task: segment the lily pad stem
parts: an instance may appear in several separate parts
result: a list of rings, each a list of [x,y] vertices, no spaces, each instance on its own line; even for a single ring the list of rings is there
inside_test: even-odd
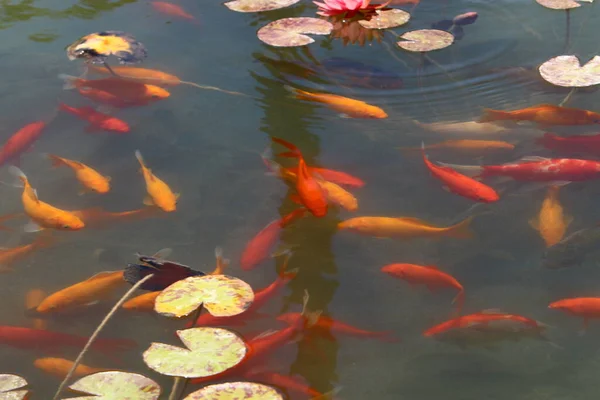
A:
[[[73,375],[75,370],[80,363],[86,353],[101,331],[110,319],[127,299],[146,281],[155,275],[152,274],[145,277],[139,281],[129,289],[113,307],[98,326],[74,362],[71,368],[57,390],[52,400],[58,400],[58,398],[64,388]]]
[[[103,64],[104,66],[113,76],[118,77],[119,77],[109,65],[109,64],[104,61]]]
[[[565,98],[565,99],[558,105],[562,107],[566,105],[570,100],[573,95],[576,91],[576,88],[572,88],[570,92],[569,92]]]

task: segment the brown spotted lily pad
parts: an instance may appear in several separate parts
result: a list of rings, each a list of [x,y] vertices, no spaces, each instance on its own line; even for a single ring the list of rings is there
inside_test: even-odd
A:
[[[261,12],[279,9],[287,7],[293,5],[301,0],[235,0],[223,4],[233,11],[242,12]]]
[[[263,384],[247,382],[228,382],[207,386],[188,395],[184,400],[229,400],[233,399],[242,400],[283,400],[282,395],[274,388]]]
[[[101,372],[86,376],[70,386],[72,390],[89,394],[93,396],[78,397],[67,399],[70,400],[121,400],[125,399],[148,400],[157,400],[161,392],[160,386],[152,380],[144,376],[139,374],[117,371],[109,371],[105,372]]]
[[[155,300],[155,311],[169,317],[183,317],[189,315],[201,305],[213,316],[223,317],[236,315],[242,313],[250,306],[254,299],[254,293],[251,287],[242,280],[226,275],[207,275],[203,276],[193,276],[177,282],[166,288]]]
[[[581,6],[579,3],[573,0],[536,0],[538,4],[550,9],[561,10],[566,10],[579,7]]]
[[[576,56],[568,55],[563,55],[551,59],[545,62],[539,67],[539,71],[543,79],[554,85],[565,87],[586,87],[600,84],[600,56],[596,56],[582,67],[579,60]]]
[[[359,20],[358,23],[363,27],[369,29],[385,29],[400,26],[408,22],[410,18],[410,14],[402,10],[396,9],[390,9],[386,10],[377,10],[375,15],[370,18],[370,20]]]
[[[285,18],[274,21],[259,29],[257,35],[260,40],[269,45],[279,47],[291,47],[307,45],[315,41],[306,34],[325,35],[331,33],[333,26],[331,23],[322,19],[306,17],[300,17],[298,18]]]
[[[0,400],[21,400],[25,399],[28,393],[28,390],[16,390],[24,387],[28,384],[26,380],[18,375],[8,374],[0,374]]]
[[[164,375],[191,378],[196,378],[216,375],[236,365],[243,360],[247,352],[246,343],[235,333],[225,329],[219,328],[200,327],[177,331],[177,334],[188,349],[161,343],[153,343],[143,354],[144,361],[148,367]]]
[[[427,52],[442,49],[451,45],[454,40],[454,36],[450,33],[445,31],[433,29],[424,29],[404,33],[400,38],[404,40],[397,42],[398,46],[406,50],[416,52]]]

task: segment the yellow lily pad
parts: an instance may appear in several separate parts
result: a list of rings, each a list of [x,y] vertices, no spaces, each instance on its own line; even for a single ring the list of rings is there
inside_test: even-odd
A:
[[[220,328],[199,327],[185,330],[180,330],[176,333],[188,349],[161,343],[153,343],[143,354],[144,361],[148,367],[164,375],[191,378],[213,376],[233,367],[243,360],[247,352],[247,348],[243,339],[233,332]]]
[[[576,56],[570,55],[562,55],[551,59],[545,62],[539,67],[539,71],[543,79],[552,84],[564,87],[586,87],[600,84],[600,56],[596,56],[582,67],[579,60]]]
[[[406,50],[416,52],[427,52],[442,49],[451,45],[454,40],[454,36],[450,33],[445,31],[433,29],[424,29],[422,30],[418,30],[407,32],[400,36],[401,41],[397,42],[398,46]]]
[[[28,390],[16,390],[24,387],[28,384],[26,380],[18,375],[8,374],[0,374],[0,400],[21,400],[25,399],[28,393]]]
[[[398,9],[390,9],[386,10],[377,10],[375,15],[368,20],[359,20],[358,23],[363,27],[369,29],[386,29],[395,27],[403,25],[407,23],[410,18],[410,14],[402,10]]]
[[[232,316],[242,313],[250,306],[254,299],[254,293],[251,287],[245,282],[237,278],[225,275],[207,275],[203,276],[193,276],[177,282],[168,287],[155,299],[155,311],[163,315],[171,317],[180,317],[187,316],[202,304],[211,315],[219,317]]]
[[[282,394],[274,388],[263,384],[248,382],[226,382],[207,386],[199,390],[188,395],[184,400],[229,400],[233,399],[240,400],[283,400]]]
[[[92,374],[82,378],[70,386],[72,390],[89,394],[93,396],[86,396],[67,399],[69,400],[121,400],[125,399],[146,400],[156,400],[160,397],[161,390],[160,386],[152,380],[142,375],[133,373],[117,371],[109,371]]]

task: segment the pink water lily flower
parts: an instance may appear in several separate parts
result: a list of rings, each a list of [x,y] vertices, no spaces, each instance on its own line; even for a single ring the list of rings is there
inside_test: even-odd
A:
[[[381,5],[370,5],[370,0],[323,0],[323,2],[312,1],[320,8],[317,14],[324,16],[332,16],[340,14],[349,12],[353,14],[361,10],[373,9]]]

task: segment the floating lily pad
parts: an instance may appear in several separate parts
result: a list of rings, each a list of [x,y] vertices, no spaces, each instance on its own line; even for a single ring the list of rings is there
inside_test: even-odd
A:
[[[576,56],[568,55],[563,55],[551,59],[545,62],[539,67],[539,71],[543,79],[554,85],[565,87],[586,87],[600,84],[600,56],[596,56],[582,67],[579,60]]]
[[[290,47],[307,45],[313,43],[315,40],[305,34],[324,35],[330,34],[333,29],[333,25],[329,22],[322,19],[306,17],[300,17],[298,18],[285,18],[274,21],[259,29],[257,35],[260,40],[269,45],[279,47]]]
[[[28,390],[14,390],[22,388],[28,384],[26,380],[18,375],[8,374],[0,374],[0,400],[24,400],[28,393]]]
[[[143,354],[143,359],[148,367],[164,375],[191,378],[196,378],[216,375],[238,364],[245,357],[247,350],[245,341],[233,332],[220,328],[201,327],[177,331],[177,334],[188,349],[161,343],[153,343]]]
[[[233,11],[242,12],[261,12],[279,9],[287,7],[293,5],[301,0],[235,0],[223,4]]]
[[[580,7],[581,5],[575,1],[571,0],[536,0],[539,4],[547,8],[558,10],[566,10],[574,8]]]
[[[454,37],[451,33],[440,30],[430,29],[424,29],[404,33],[400,38],[404,40],[397,42],[398,46],[406,50],[416,52],[427,52],[442,49],[451,45],[454,41]]]
[[[387,10],[377,10],[375,15],[369,20],[360,20],[358,21],[361,26],[368,29],[385,29],[400,26],[408,22],[410,18],[410,14],[402,10],[396,9],[389,9]]]
[[[89,394],[94,396],[70,398],[67,400],[121,400],[125,399],[146,400],[157,400],[161,392],[160,386],[152,380],[140,374],[116,371],[108,371],[93,374],[82,378],[70,386],[72,390]]]
[[[240,279],[225,275],[208,275],[204,276],[193,276],[177,282],[162,291],[155,301],[155,311],[168,317],[182,317],[188,315],[202,305],[214,316],[223,317],[236,315],[242,313],[250,306],[254,299],[254,293],[249,285]]]
[[[114,55],[123,64],[129,64],[141,62],[147,56],[147,52],[143,44],[137,41],[133,35],[120,31],[105,31],[103,32],[93,33],[82,37],[66,48],[68,58],[72,60],[79,58],[83,58],[92,63],[104,63],[107,57]]]
[[[232,399],[241,400],[282,400],[283,396],[275,388],[262,384],[247,382],[226,382],[207,386],[199,390],[188,395],[184,400],[228,400]]]

